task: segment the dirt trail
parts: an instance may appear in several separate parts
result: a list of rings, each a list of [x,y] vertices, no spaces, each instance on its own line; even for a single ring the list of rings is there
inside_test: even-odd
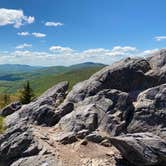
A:
[[[34,129],[35,137],[40,140],[40,142],[41,146],[45,147],[45,151],[42,152],[45,153],[49,153],[56,157],[58,159],[62,161],[62,166],[126,166],[126,164],[124,165],[121,161],[121,157],[118,151],[115,147],[105,147],[96,143],[88,142],[84,145],[83,140],[80,140],[75,143],[71,144],[63,145],[59,143],[54,140],[54,136],[56,132],[54,128],[35,126]]]

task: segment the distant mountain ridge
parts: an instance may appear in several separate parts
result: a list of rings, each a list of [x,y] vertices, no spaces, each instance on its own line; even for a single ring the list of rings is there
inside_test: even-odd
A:
[[[48,67],[36,66],[25,65],[17,64],[6,64],[0,65],[0,80],[3,81],[13,81],[20,80],[32,77],[47,75],[52,74],[57,74],[66,72],[78,69],[93,67],[98,67],[105,66],[104,64],[89,62],[85,62],[87,63],[83,63],[69,66],[52,66]]]
[[[101,63],[85,62],[86,63],[82,63],[69,66],[47,66],[49,67],[41,66],[35,66],[19,64],[0,64],[0,75],[4,74],[8,73],[6,74],[17,73],[30,72],[45,71],[51,71],[51,70],[56,72],[57,69],[57,72],[70,69],[70,68],[73,69],[80,68],[78,69],[83,68],[90,67],[105,66],[105,65]]]
[[[51,87],[52,85],[64,80],[68,80],[71,83],[70,86],[71,87],[76,83],[83,80],[87,79],[94,73],[106,66],[106,65],[98,63],[86,62],[87,63],[83,63],[69,66],[57,66],[43,67],[39,66],[35,67],[36,66],[22,65],[7,65],[9,64],[4,65],[0,65],[0,93],[8,92],[11,93],[15,93],[18,89],[22,88],[22,85],[26,82],[24,81],[28,80],[31,82],[32,86],[38,94],[40,94],[45,90]]]
[[[3,73],[10,73],[23,72],[27,72],[35,70],[42,68],[43,67],[35,66],[26,65],[16,64],[1,64],[0,67],[0,74]]]

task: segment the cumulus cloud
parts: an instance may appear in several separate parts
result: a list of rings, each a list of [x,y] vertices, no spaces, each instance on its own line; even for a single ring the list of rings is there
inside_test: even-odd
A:
[[[28,16],[30,17],[26,17],[28,18],[26,19],[29,24],[32,24],[35,20],[35,18],[31,16]]]
[[[16,49],[22,49],[32,47],[32,44],[29,44],[26,43],[16,46]]]
[[[155,39],[157,41],[159,41],[166,40],[166,36],[156,36]]]
[[[42,38],[46,37],[46,34],[42,33],[35,32],[31,34],[33,35],[33,36],[37,38]]]
[[[136,47],[127,46],[121,47],[123,46],[116,46],[111,50],[113,51],[126,52],[132,51],[136,51],[137,50]]]
[[[12,25],[16,28],[18,28],[27,23],[28,24],[32,24],[35,20],[36,19],[32,16],[25,16],[22,10],[9,9],[1,8],[0,9],[0,26]]]
[[[35,32],[31,33],[27,32],[18,32],[17,34],[20,36],[30,36],[31,35],[37,38],[42,38],[46,37],[46,34],[42,33]]]
[[[156,49],[147,50],[143,51],[143,53],[146,57],[146,55],[150,55],[155,53],[159,51],[160,50],[156,48]]]
[[[68,47],[54,46],[53,46],[49,48],[49,50],[55,53],[70,53],[74,51],[74,50]]]
[[[52,27],[63,26],[64,24],[60,22],[47,22],[46,21],[45,26]]]
[[[86,50],[82,53],[89,55],[100,55],[113,56],[128,55],[129,55],[133,52],[136,52],[137,50],[135,47],[125,46],[126,47],[116,46],[111,49],[106,49],[102,48],[92,49]]]
[[[109,52],[110,50],[102,48],[98,48],[94,49],[89,49],[82,52],[85,54],[93,55],[100,54],[104,54]]]
[[[31,34],[28,32],[18,32],[17,34],[20,36],[29,36]]]

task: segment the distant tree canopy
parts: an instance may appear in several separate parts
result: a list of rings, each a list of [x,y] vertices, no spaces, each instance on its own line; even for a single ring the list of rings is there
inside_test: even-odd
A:
[[[34,98],[34,94],[33,90],[30,86],[30,82],[28,80],[21,91],[20,100],[20,101],[22,104],[26,104],[30,103],[33,99]]]

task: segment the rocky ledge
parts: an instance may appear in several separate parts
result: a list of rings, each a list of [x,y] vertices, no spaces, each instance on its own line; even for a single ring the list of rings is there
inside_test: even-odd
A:
[[[73,166],[77,165],[88,166],[104,166],[108,165],[113,166],[152,166],[157,165],[166,166],[166,50],[163,49],[150,56],[146,59],[142,58],[128,58],[106,67],[92,76],[87,80],[75,85],[72,90],[68,93],[68,82],[63,82],[56,85],[47,91],[40,97],[29,104],[21,106],[20,103],[13,103],[0,111],[1,115],[6,116],[5,121],[6,130],[4,134],[0,136],[0,165],[5,166],[9,165],[14,166]]]

